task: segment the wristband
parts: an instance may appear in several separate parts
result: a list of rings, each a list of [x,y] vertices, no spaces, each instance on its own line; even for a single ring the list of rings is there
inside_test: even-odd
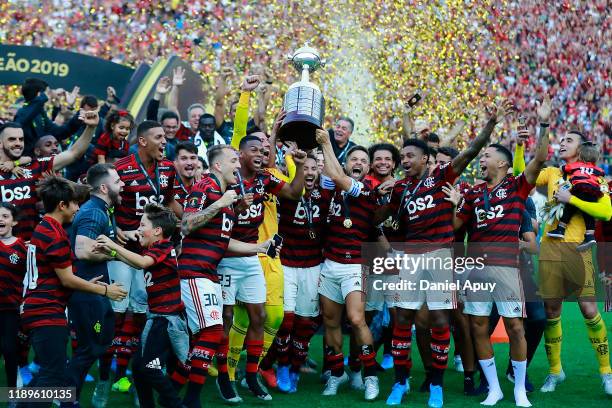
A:
[[[112,258],[116,258],[117,254],[117,251],[113,249],[112,251],[111,249],[110,255]]]
[[[540,122],[540,127],[544,127],[545,128],[549,127],[549,123]]]
[[[18,160],[16,160],[13,162],[15,167],[19,167],[20,163],[20,161]]]
[[[108,286],[105,285],[104,287],[105,289],[104,297],[106,297],[107,296]]]

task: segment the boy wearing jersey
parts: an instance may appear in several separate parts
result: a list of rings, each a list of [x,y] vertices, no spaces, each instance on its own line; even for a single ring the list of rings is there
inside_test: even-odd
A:
[[[19,306],[22,300],[23,283],[26,267],[26,245],[22,239],[13,236],[12,231],[17,224],[17,208],[9,203],[1,202],[0,207],[0,357],[4,357],[4,366],[6,377],[6,387],[16,387],[17,381],[17,334],[19,327]]]
[[[402,164],[407,177],[396,183],[391,196],[391,203],[377,214],[381,220],[393,215],[406,243],[405,252],[422,260],[420,268],[400,270],[400,278],[418,284],[423,279],[438,282],[453,281],[453,271],[440,266],[439,260],[452,259],[451,246],[454,240],[452,220],[454,211],[443,190],[447,183],[453,183],[458,176],[476,156],[487,142],[495,126],[513,108],[506,102],[487,111],[488,119],[485,127],[469,146],[448,164],[428,169],[430,151],[424,141],[413,139],[407,139],[401,152]],[[442,379],[447,365],[450,336],[448,310],[455,308],[455,293],[450,290],[410,290],[401,295],[396,307],[396,323],[394,329],[392,347],[394,358],[396,381],[387,400],[387,405],[399,405],[403,395],[409,391],[408,379],[410,364],[411,328],[416,313],[426,303],[429,310],[431,333],[431,349],[432,361],[429,406],[433,408],[443,407]]]
[[[31,387],[61,387],[67,385],[66,370],[67,363],[66,348],[68,333],[66,314],[66,307],[71,291],[75,290],[98,294],[118,301],[128,294],[119,285],[113,284],[109,285],[98,283],[100,276],[88,281],[74,275],[72,271],[72,253],[67,235],[63,228],[63,224],[71,223],[79,207],[77,202],[86,194],[86,188],[69,182],[62,178],[53,176],[45,179],[39,187],[39,195],[42,200],[46,214],[33,233],[31,242],[28,248],[27,263],[28,267],[24,285],[25,296],[20,310],[23,328],[28,332],[40,369],[39,373],[29,385]]]
[[[454,220],[454,228],[459,229],[466,223],[469,240],[468,253],[472,259],[484,259],[484,269],[473,269],[468,279],[479,282],[496,282],[496,287],[493,293],[467,291],[464,313],[469,316],[478,358],[489,385],[489,393],[482,405],[491,406],[496,404],[503,396],[499,383],[489,335],[489,319],[494,301],[500,314],[503,318],[510,341],[510,351],[515,379],[514,393],[516,405],[522,407],[531,407],[525,388],[527,360],[527,350],[522,319],[524,315],[524,295],[518,266],[519,244],[519,232],[527,198],[547,157],[548,149],[548,133],[546,128],[541,128],[534,158],[520,176],[516,177],[507,174],[512,164],[512,155],[506,148],[498,144],[492,144],[484,152],[480,160],[483,183],[476,186],[466,193],[464,200]],[[541,122],[547,121],[550,114],[550,100],[546,101],[538,111]]]
[[[147,204],[162,204],[172,209],[179,218],[182,214],[182,207],[174,198],[173,188],[176,176],[173,163],[164,159],[166,142],[164,130],[158,122],[146,120],[137,127],[137,152],[115,162],[115,167],[124,186],[121,193],[121,203],[115,210],[117,226],[117,236],[119,243],[125,244],[127,249],[137,253],[142,253],[142,247],[138,244],[137,231],[144,209]],[[147,297],[143,270],[118,261],[110,261],[108,265],[109,279],[113,282],[120,282],[129,293],[129,298],[112,304],[116,319],[116,332],[114,343],[117,353],[117,370],[112,388],[114,391],[127,392],[131,384],[125,375],[130,356],[137,347],[140,332],[146,323]],[[125,317],[128,307],[133,313],[133,324],[126,323]],[[111,362],[108,355],[101,369],[106,372]]]
[[[116,243],[106,236],[98,236],[95,251],[107,254],[144,271],[149,310],[145,327],[141,337],[139,349],[132,364],[134,380],[141,408],[155,407],[153,396],[154,389],[169,408],[181,407],[182,401],[170,380],[161,369],[166,366],[171,352],[182,362],[186,362],[189,345],[189,335],[183,315],[185,308],[181,298],[176,252],[173,244],[170,240],[176,228],[177,219],[172,211],[156,204],[147,204],[138,229],[139,243],[145,249],[142,255],[132,252]]]

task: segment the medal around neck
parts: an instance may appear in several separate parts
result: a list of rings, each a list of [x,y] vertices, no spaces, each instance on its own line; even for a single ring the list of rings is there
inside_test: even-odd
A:
[[[325,109],[324,99],[318,86],[309,81],[309,75],[325,65],[325,60],[321,59],[318,51],[306,44],[287,57],[297,71],[301,73],[301,80],[291,85],[285,95],[283,105],[284,109],[287,113],[279,130],[278,136],[281,141],[295,141],[300,149],[309,150],[318,146],[315,135],[316,129],[322,129]]]
[[[343,222],[343,226],[348,229],[352,227],[352,222],[350,218],[345,218]]]

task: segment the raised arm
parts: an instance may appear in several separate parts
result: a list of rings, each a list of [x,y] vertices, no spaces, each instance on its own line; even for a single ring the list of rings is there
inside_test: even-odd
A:
[[[538,139],[536,145],[535,154],[533,158],[525,168],[524,173],[526,180],[531,184],[536,184],[538,176],[548,156],[548,149],[549,143],[548,132],[550,116],[552,108],[550,97],[547,94],[542,103],[538,103],[537,113],[540,121],[540,129]]]
[[[220,211],[225,207],[233,204],[237,198],[236,192],[232,190],[227,190],[221,198],[200,211],[196,212],[184,212],[181,223],[181,231],[184,236],[186,236],[205,225]]]
[[[466,121],[460,119],[455,122],[454,126],[450,130],[450,131],[443,135],[440,145],[443,146],[450,146],[457,136],[462,132],[466,125]]]
[[[214,114],[216,127],[219,128],[223,124],[225,116],[226,103],[227,87],[227,78],[234,72],[228,67],[222,69],[221,73],[217,77],[215,92],[215,101]]]
[[[329,177],[330,177],[337,187],[344,191],[350,190],[353,185],[354,181],[353,179],[346,175],[342,167],[335,156],[328,132],[322,129],[316,129],[316,139],[321,147],[324,157],[324,166],[323,173]]]
[[[471,161],[478,155],[481,150],[489,141],[491,135],[497,123],[498,123],[508,114],[513,110],[512,104],[505,100],[504,102],[487,110],[488,119],[484,128],[472,142],[471,144],[452,160],[451,164],[455,174],[461,174]]]
[[[303,165],[305,161],[306,157],[306,152],[299,150],[295,150],[292,154],[296,167],[296,171],[295,176],[290,183],[285,183],[279,193],[279,197],[295,200],[297,200],[302,196],[304,189],[304,182]]]
[[[98,111],[81,111],[79,115],[80,121],[81,119],[86,126],[84,131],[71,148],[55,156],[53,163],[53,170],[56,171],[60,170],[80,159],[85,153],[91,142],[93,135],[95,131],[99,120]]]
[[[172,87],[170,78],[166,76],[160,79],[157,84],[153,98],[149,102],[147,106],[146,116],[147,120],[158,121],[158,113],[161,100],[169,93]]]
[[[260,81],[259,76],[253,75],[245,78],[241,86],[241,92],[234,119],[234,126],[233,135],[231,141],[231,145],[238,151],[240,142],[246,134],[248,121],[249,105],[250,93],[259,85]]]
[[[178,66],[173,70],[172,85],[170,92],[169,90],[168,99],[168,109],[175,112],[180,117],[178,108],[179,102],[179,89],[183,84],[185,80],[185,70],[182,66]]]

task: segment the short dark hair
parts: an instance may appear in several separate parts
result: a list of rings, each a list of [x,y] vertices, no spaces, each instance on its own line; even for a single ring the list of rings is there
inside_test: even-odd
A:
[[[450,157],[452,159],[459,155],[459,151],[456,149],[452,147],[447,146],[443,146],[438,149],[438,153],[440,153]]]
[[[110,170],[115,169],[113,165],[109,163],[98,163],[89,168],[87,172],[87,182],[92,189],[92,191],[98,191],[100,187],[104,182],[105,178],[109,176]]]
[[[230,145],[226,145],[220,144],[222,145],[215,145],[208,149],[207,152],[208,164],[206,168],[210,165],[222,154],[224,149],[233,149]],[[259,142],[259,139],[255,138],[253,138],[258,140]],[[203,159],[201,161],[205,162]]]
[[[7,202],[2,201],[4,202],[0,202],[0,208],[4,208],[8,210],[11,214],[14,220],[18,220],[18,213],[19,215],[18,209],[14,204]]]
[[[498,152],[504,156],[504,158],[507,162],[509,167],[512,167],[513,163],[513,157],[511,152],[506,147],[502,145],[497,143],[493,143],[488,146],[491,147],[495,148],[497,152]]]
[[[212,114],[208,113],[205,113],[200,116],[199,121],[200,121],[204,118],[214,119],[212,120],[216,119],[215,118]]]
[[[440,143],[440,137],[435,133],[432,132],[427,135],[427,141],[429,142],[436,143]]]
[[[588,140],[584,134],[579,130],[575,128],[572,128],[566,133],[571,134],[569,133],[577,135],[581,138],[581,142],[587,142]]]
[[[388,143],[376,143],[368,148],[370,162],[372,163],[374,158],[374,154],[378,151],[386,151],[390,152],[392,156],[392,160],[394,161],[396,168],[401,160],[399,151],[395,145]]]
[[[11,122],[6,122],[0,125],[0,138],[5,129],[23,129],[22,125],[20,124],[21,123],[9,121]]]
[[[175,149],[176,155],[177,157],[180,150],[185,150],[190,153],[197,155],[198,153],[198,149],[193,142],[189,141],[182,141],[178,143],[177,142]]]
[[[261,141],[258,137],[250,135],[246,135],[248,136],[243,137],[240,142],[239,145],[239,149],[242,150],[244,146],[245,147],[248,142],[252,141],[256,141],[261,143]]]
[[[202,168],[203,170],[207,170],[209,169],[209,165],[202,157],[198,156],[198,159],[201,164],[202,164]]]
[[[167,119],[175,119],[178,121],[180,120],[179,117],[174,111],[169,110],[167,111],[166,111],[161,115],[160,120],[161,123]]]
[[[355,131],[354,130],[354,121],[350,118],[347,116],[342,116],[337,119],[336,123],[340,121],[345,121],[349,123],[350,123],[351,127],[351,132]]]
[[[60,203],[63,202],[67,204],[71,202],[81,202],[86,199],[90,190],[89,186],[75,183],[58,176],[51,175],[41,180],[37,188],[38,195],[43,203],[44,210],[48,213],[55,211]]]
[[[21,91],[25,101],[28,102],[34,99],[41,91],[45,91],[48,86],[47,82],[41,79],[35,78],[27,78],[22,85]]]
[[[86,95],[82,97],[80,104],[80,108],[84,108],[85,105],[95,108],[99,107],[98,106],[98,100],[96,96],[92,95]]]
[[[144,209],[144,213],[151,222],[154,228],[158,227],[162,229],[162,234],[164,238],[169,239],[174,235],[178,220],[173,211],[166,207],[161,206],[157,204],[147,204]]]
[[[137,136],[138,138],[142,136],[151,129],[159,127],[162,127],[160,123],[156,121],[148,120],[144,121],[138,125],[137,130]]]
[[[406,139],[403,144],[403,148],[405,148],[411,146],[418,148],[423,154],[429,156],[430,154],[430,150],[426,143],[422,140],[421,139],[409,138],[411,139]]]
[[[369,154],[367,149],[363,146],[359,145],[355,145],[349,149],[346,155],[347,158],[357,151],[361,151],[365,153],[369,160]]]

